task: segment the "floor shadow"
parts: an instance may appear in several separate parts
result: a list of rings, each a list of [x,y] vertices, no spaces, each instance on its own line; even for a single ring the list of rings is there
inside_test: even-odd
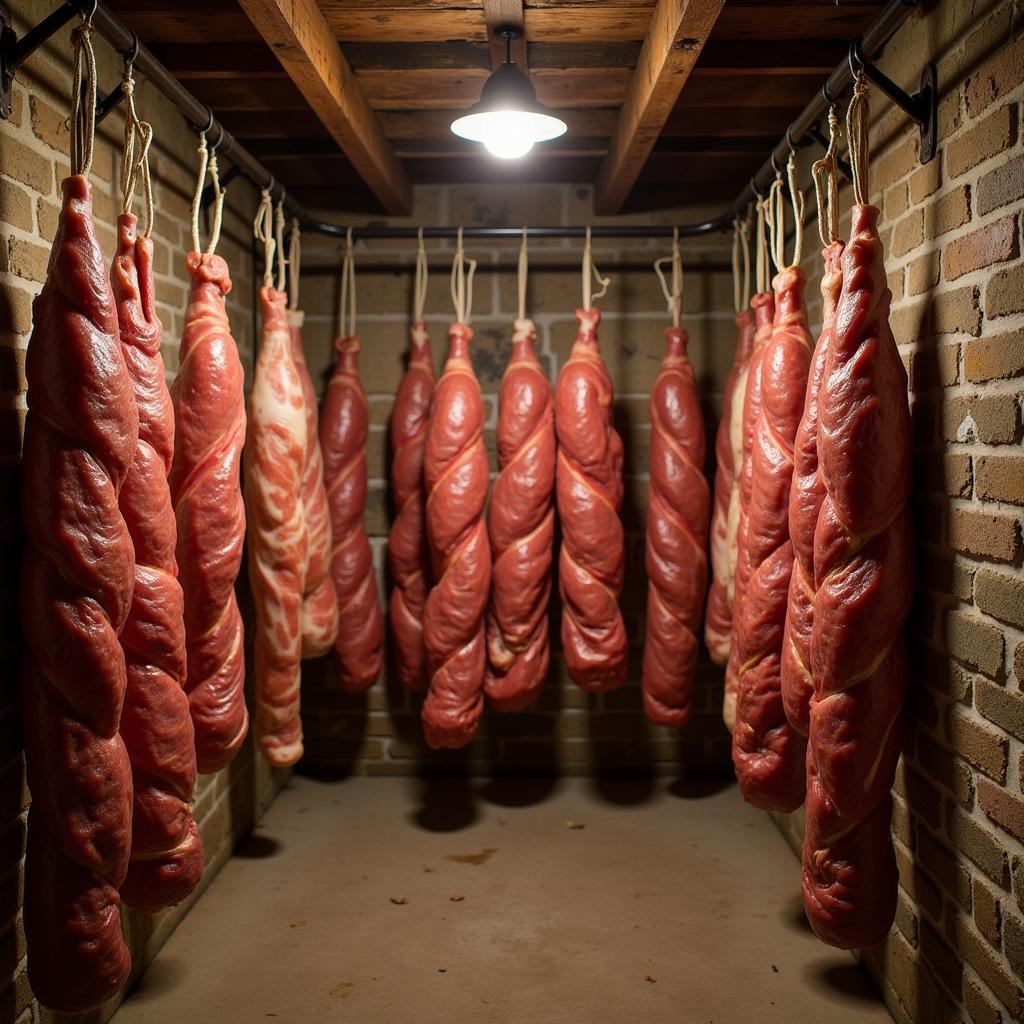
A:
[[[281,841],[270,836],[258,833],[252,833],[241,842],[234,852],[234,856],[246,859],[265,859],[273,857],[282,852],[284,845]]]
[[[818,962],[805,964],[801,972],[805,981],[812,986],[825,989],[849,999],[877,1005],[878,997],[866,972],[855,961],[849,960],[845,962],[822,963]]]
[[[779,915],[785,926],[789,930],[800,932],[810,932],[811,928],[804,910],[802,897],[799,892],[795,892],[786,902]]]
[[[559,783],[557,775],[553,773],[539,776],[513,775],[496,776],[487,781],[479,790],[479,795],[489,803],[503,807],[516,808],[532,806],[543,802],[553,794]]]
[[[735,785],[735,779],[729,776],[715,776],[686,777],[673,780],[666,789],[671,795],[680,799],[691,800],[705,799],[715,795]]]
[[[412,815],[414,822],[427,831],[443,833],[459,831],[468,827],[476,821],[478,814],[474,798],[472,781],[468,773],[460,776],[420,775],[419,806]]]
[[[188,974],[187,970],[179,960],[164,951],[153,960],[136,982],[130,994],[126,997],[125,1002],[137,1003],[157,1000],[163,997],[185,982]],[[57,1016],[57,1020],[68,1019]]]

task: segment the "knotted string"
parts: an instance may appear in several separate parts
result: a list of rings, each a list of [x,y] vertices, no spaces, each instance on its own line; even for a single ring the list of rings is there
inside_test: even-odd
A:
[[[526,317],[526,294],[528,270],[527,230],[524,226],[518,260],[517,272],[518,300],[518,319],[523,321]]]
[[[273,264],[275,243],[273,228],[273,206],[269,189],[264,188],[261,193],[261,198],[254,221],[253,230],[254,237],[263,244],[264,265],[263,284],[265,288],[273,285]]]
[[[126,104],[125,137],[121,177],[123,190],[122,213],[130,212],[138,184],[142,183],[145,206],[145,227],[142,235],[148,238],[151,234],[153,219],[153,195],[148,156],[153,134],[151,125],[140,120],[137,114],[134,101],[134,81],[131,62],[125,62],[122,86]]]
[[[287,263],[284,244],[284,219],[283,196],[275,208],[274,223],[275,243],[277,258],[277,266],[276,291],[284,292],[286,284],[286,269]]]
[[[768,277],[769,251],[768,228],[770,199],[763,198],[758,196],[756,202],[756,289],[759,294],[768,291]]]
[[[854,92],[847,111],[846,122],[855,204],[862,205],[867,203],[869,194],[868,167],[869,148],[868,139],[869,102],[867,81],[862,70],[857,74],[854,86]]]
[[[747,219],[736,218],[733,224],[732,267],[734,290],[734,308],[736,313],[741,312],[748,305],[750,296],[750,257],[749,244],[750,226]],[[740,262],[742,256],[742,275],[740,269]]]
[[[457,322],[468,325],[470,320],[473,296],[473,282],[477,261],[465,257],[463,247],[463,230],[460,225],[457,232],[457,245],[452,267],[451,280],[451,294]]]
[[[812,174],[815,187],[819,234],[823,247],[827,247],[839,238],[838,184],[838,172],[836,156],[839,127],[835,107],[829,109],[828,119],[829,127],[829,144],[824,156],[812,165]]]
[[[802,191],[796,187],[796,167],[795,152],[791,151],[787,164],[787,176],[794,217],[794,253],[791,266],[799,266],[801,259],[803,239],[803,221],[805,206],[805,199]],[[783,250],[783,240],[780,238],[780,255]]]
[[[683,279],[678,227],[674,227],[672,251],[670,256],[659,258],[653,265],[666,299],[668,312],[671,314],[673,326],[678,327],[681,321],[681,304]],[[671,261],[671,286],[668,281],[662,269],[662,265]]]
[[[428,286],[428,265],[424,242],[423,228],[419,227],[417,233],[417,250],[416,254],[413,301],[413,318],[416,323],[421,322],[423,318]]]
[[[344,338],[356,336],[356,299],[355,272],[352,227],[346,230],[346,243],[341,272],[341,282],[339,294],[339,326],[340,336]]]
[[[196,252],[200,252],[199,220],[202,198],[207,172],[209,172],[214,192],[214,212],[210,238],[205,252],[208,256],[213,253],[218,242],[222,223],[223,208],[226,190],[220,186],[216,152],[210,153],[207,145],[205,132],[200,132],[197,150],[199,157],[199,166],[191,211],[192,249]]]
[[[605,295],[610,284],[610,278],[602,277],[593,261],[591,241],[591,227],[587,225],[582,263],[583,307],[586,311],[591,309],[593,301],[599,299]],[[597,294],[592,294],[592,278],[601,287]]]
[[[298,310],[299,304],[300,271],[301,257],[301,243],[300,230],[298,218],[292,218],[289,237],[288,258],[288,283],[289,309]]]
[[[777,172],[776,177],[770,188],[767,203],[767,222],[769,246],[772,262],[777,272],[781,272],[785,265],[784,254],[785,212],[784,182],[781,172]]]
[[[71,138],[71,174],[89,176],[94,153],[97,83],[95,57],[91,41],[91,22],[89,17],[83,16],[82,23],[71,33],[74,52],[71,122],[70,126]]]

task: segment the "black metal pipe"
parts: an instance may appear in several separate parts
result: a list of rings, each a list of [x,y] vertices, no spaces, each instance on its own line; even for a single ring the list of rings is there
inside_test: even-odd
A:
[[[591,228],[592,237],[609,239],[643,237],[672,238],[675,228],[671,225],[598,225]],[[352,226],[353,240],[367,239],[405,240],[417,238],[419,229],[415,227],[366,226]],[[581,239],[586,237],[587,227],[553,226],[527,226],[528,239]],[[522,227],[467,227],[462,228],[463,239],[519,239],[524,231]],[[716,219],[698,223],[677,226],[680,237],[694,237],[731,229],[731,222],[725,226]],[[331,236],[346,237],[347,227],[304,217],[303,224],[311,230]],[[456,239],[459,228],[454,226],[422,227],[424,239]]]
[[[84,2],[80,0],[68,0],[17,40],[12,49],[9,66],[11,73],[17,70],[34,52],[67,23],[88,9],[92,1]]]

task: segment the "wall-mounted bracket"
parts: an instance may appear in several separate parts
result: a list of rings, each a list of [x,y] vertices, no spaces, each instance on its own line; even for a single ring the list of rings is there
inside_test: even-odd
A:
[[[909,95],[873,64],[864,57],[861,37],[857,37],[851,42],[849,54],[850,70],[856,75],[857,70],[862,70],[868,79],[919,126],[920,135],[919,159],[921,164],[927,164],[935,157],[937,145],[937,116],[938,94],[937,71],[933,63],[926,64],[921,73],[919,91],[913,95]]]

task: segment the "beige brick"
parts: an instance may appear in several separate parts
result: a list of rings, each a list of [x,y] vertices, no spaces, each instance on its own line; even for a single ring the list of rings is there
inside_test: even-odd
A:
[[[909,191],[911,204],[916,205],[935,193],[942,183],[941,166],[941,159],[934,159],[927,164],[912,172],[909,178]]]
[[[976,573],[975,588],[975,601],[980,610],[1000,620],[1024,629],[1024,580],[984,566]],[[1001,662],[1002,643],[999,648]]]
[[[0,391],[11,393],[22,393],[28,388],[25,376],[25,359],[26,351],[21,348],[15,348],[5,345],[0,345]]]
[[[1018,251],[1017,225],[1014,217],[1008,216],[970,233],[947,244],[944,255],[944,273],[947,280],[955,280],[967,273],[1015,258]]]
[[[1016,113],[1010,105],[1004,105],[990,114],[973,127],[951,141],[947,147],[945,157],[946,172],[949,178],[955,178],[988,159],[1002,152],[1013,144],[1016,137]]]
[[[1016,87],[1024,77],[1024,39],[1019,36],[1004,47],[989,60],[974,74],[967,79],[965,86],[965,102],[968,115],[973,118],[985,111],[990,105]]]
[[[973,930],[966,919],[958,916],[953,919],[952,926],[957,947],[974,969],[1015,1017],[1019,1017],[1022,1011],[1022,995],[1019,987],[1003,966],[1001,958]]]
[[[18,185],[5,179],[0,179],[0,221],[6,225],[25,231],[32,231],[32,201],[28,193]]]
[[[67,112],[58,110],[37,95],[32,95],[29,102],[32,131],[38,139],[59,152],[68,155],[70,148],[70,133],[67,124]]]
[[[979,931],[988,941],[998,948],[1001,943],[1001,902],[998,895],[986,884],[979,879],[975,879],[973,889],[973,903],[974,919]]]
[[[964,185],[940,197],[925,209],[925,221],[927,238],[934,239],[968,223],[970,219],[970,201],[968,187]]]
[[[1001,783],[1005,783],[1008,757],[1008,740],[995,729],[978,723],[957,710],[947,712],[946,725],[947,736],[952,746],[969,762],[995,780]],[[949,620],[947,620],[947,640],[949,636]]]
[[[983,680],[978,680],[975,687],[975,694],[978,710],[990,721],[1019,739],[1024,739],[1024,697],[1019,693],[1008,690],[1002,686]]]
[[[8,270],[16,276],[28,280],[41,283],[45,280],[50,252],[50,248],[19,238],[10,238],[8,252]]]
[[[979,334],[982,318],[978,303],[978,291],[974,286],[968,286],[942,292],[932,297],[934,329],[937,334],[956,334],[963,333],[975,335]]]
[[[4,148],[3,169],[4,174],[45,195],[51,194],[53,181],[53,169],[50,161],[15,138],[5,135],[3,143]]]
[[[40,197],[37,203],[37,217],[40,237],[47,242],[51,242],[55,239],[60,213],[60,206],[56,203]]]
[[[31,311],[32,295],[24,287],[14,284],[0,283],[0,330],[11,331],[17,334],[23,334],[29,332],[31,325]]]
[[[979,181],[976,188],[976,206],[978,214],[983,215],[1002,206],[1024,199],[1024,157],[1020,156],[1014,159],[1006,161],[1003,165],[985,174]]]
[[[873,161],[872,168],[872,178],[881,183],[897,181],[907,175],[917,164],[918,141],[915,133],[906,133],[905,138],[898,144]]]
[[[888,220],[893,220],[902,215],[909,208],[908,189],[906,182],[900,182],[885,190],[883,203],[884,217]]]
[[[979,777],[977,781],[977,792],[980,805],[987,817],[1019,840],[1024,842],[1024,801],[1010,794],[1006,790],[985,778]]]
[[[919,300],[909,305],[904,305],[890,313],[890,327],[897,344],[904,345],[916,342],[920,344],[926,343],[933,333],[932,312],[928,302]]]
[[[963,993],[964,1004],[973,1024],[1002,1024],[1002,1014],[985,989],[970,977],[964,978]]]
[[[1007,959],[1012,968],[1018,976],[1024,977],[1024,925],[1019,918],[1008,914],[1005,921],[1003,937]]]
[[[907,267],[906,280],[906,290],[908,295],[913,296],[921,294],[930,290],[938,284],[940,277],[940,254],[937,250],[925,254],[912,260]]]
[[[894,228],[891,247],[893,256],[898,257],[905,255],[918,246],[924,239],[924,212],[920,209],[914,209],[896,224]]]
[[[1018,439],[1018,410],[1015,396],[1008,393],[998,394],[982,394],[953,398],[946,402],[943,409],[943,431],[947,441],[969,442],[977,440],[987,443],[1012,443]]]
[[[926,775],[946,787],[963,806],[970,806],[974,791],[972,771],[963,760],[931,739],[925,732],[921,731],[918,737],[917,748],[918,762]],[[945,847],[936,845],[937,849],[926,857],[922,845],[922,837],[927,834],[925,830],[918,829],[918,852],[927,869],[968,909],[970,905],[969,877],[963,867],[947,862],[952,860]],[[963,884],[967,880],[966,891]]]
[[[996,336],[972,339],[965,347],[964,358],[965,375],[969,381],[980,382],[1017,377],[1024,373],[1024,328]]]
[[[1012,562],[1018,557],[1020,550],[1020,523],[1016,518],[1006,515],[989,513],[962,508],[952,510],[949,523],[949,543],[962,553],[991,558],[998,561]]]
[[[985,296],[986,317],[992,318],[1024,312],[1024,263],[1010,268],[998,271],[990,276],[986,285]]]
[[[955,497],[970,497],[972,488],[972,472],[970,456],[964,453],[953,453],[947,454],[930,453],[917,456],[914,461],[915,481],[915,489],[925,493],[948,494]],[[935,560],[929,559],[926,565],[921,567],[922,571],[935,565]]]
[[[1016,504],[1024,504],[1024,457],[1017,455],[1000,456],[992,455],[975,457],[975,468],[978,497],[988,500],[1004,501]]]
[[[1010,879],[1007,850],[991,828],[981,824],[951,803],[947,805],[946,824],[947,833],[956,847],[990,878],[1004,889],[1009,889]]]

